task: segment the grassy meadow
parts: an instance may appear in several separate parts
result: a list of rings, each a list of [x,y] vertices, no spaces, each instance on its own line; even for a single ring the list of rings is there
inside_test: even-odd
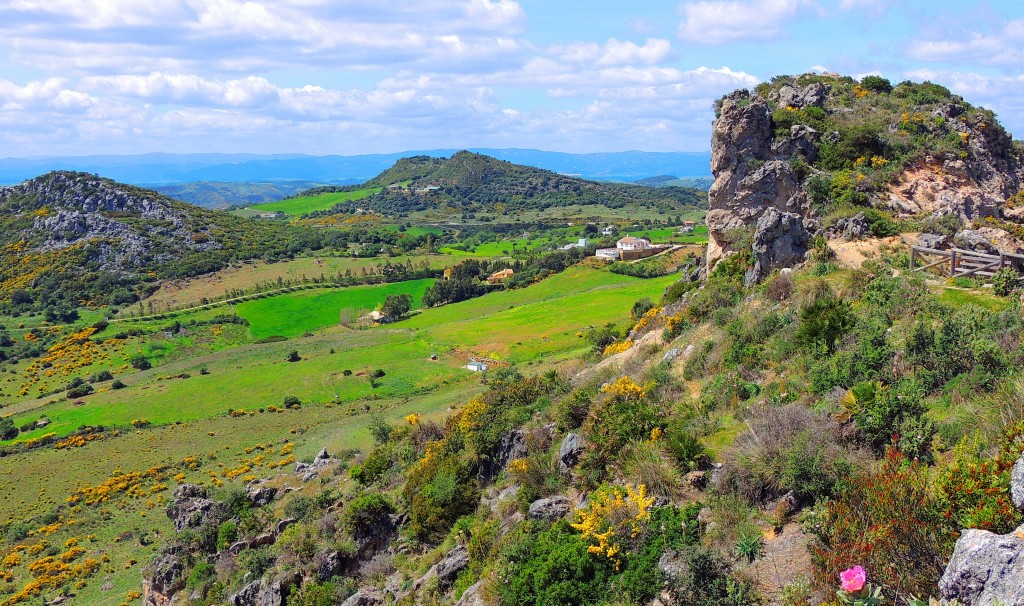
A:
[[[264,212],[282,212],[290,216],[297,216],[315,211],[328,209],[339,203],[363,199],[379,192],[383,188],[377,187],[375,188],[368,188],[347,192],[337,192],[285,199],[279,201],[255,205],[251,208],[257,211]]]
[[[262,344],[253,343],[259,334],[304,333],[311,309],[366,304],[371,288],[293,294],[264,299],[239,310],[252,324],[188,324],[191,319],[210,320],[213,309],[175,318],[190,327],[187,335],[165,336],[162,331],[126,339],[102,361],[76,369],[81,376],[109,368],[127,387],[113,391],[107,382],[97,383],[97,392],[76,400],[24,397],[2,410],[19,426],[46,417],[51,424],[18,437],[19,442],[53,433],[60,439],[85,426],[105,426],[106,430],[0,458],[0,523],[28,530],[22,543],[32,550],[77,539],[85,557],[98,559],[100,568],[75,588],[73,604],[120,604],[139,589],[143,567],[173,530],[163,510],[175,486],[188,481],[220,488],[291,469],[291,461],[311,458],[322,446],[340,454],[364,450],[371,444],[368,425],[377,415],[394,424],[412,412],[438,421],[484,388],[480,376],[463,368],[467,357],[486,357],[541,369],[571,358],[590,346],[580,335],[588,327],[624,320],[636,298],[658,296],[671,279],[639,280],[583,265],[519,290],[494,292],[472,300],[428,310],[396,324],[352,330],[336,324],[336,308],[328,326],[309,336]],[[15,566],[11,583],[0,583],[0,604],[31,579],[27,571]],[[76,491],[114,486],[108,500],[90,504],[79,501]],[[140,351],[154,361],[154,368],[139,372],[122,362]],[[159,321],[113,323],[100,335],[101,339],[133,325],[157,329]],[[117,480],[139,474],[131,494],[116,491]],[[390,285],[421,295],[427,281]],[[299,397],[301,408],[287,410],[283,405],[285,396]],[[343,294],[351,299],[316,300],[317,296]],[[372,382],[367,375],[379,368],[385,375]],[[300,361],[285,361],[291,350],[299,351]]]
[[[381,285],[359,286],[333,290],[314,290],[288,294],[244,302],[235,306],[236,314],[249,321],[252,335],[257,339],[273,336],[293,337],[311,331],[338,324],[342,313],[352,320],[378,307],[388,295],[409,294],[413,299],[413,309],[419,308],[424,292],[435,280],[424,279]]]

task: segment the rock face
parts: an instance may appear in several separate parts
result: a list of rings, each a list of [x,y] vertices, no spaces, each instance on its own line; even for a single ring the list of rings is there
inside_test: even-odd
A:
[[[268,582],[264,580],[259,580],[251,583],[229,598],[228,603],[234,606],[284,606],[289,593],[290,585],[285,584],[280,581]]]
[[[182,574],[184,570],[184,562],[177,552],[165,552],[149,566],[143,580],[143,606],[168,606],[171,602],[175,592],[179,591],[184,585]]]
[[[1011,485],[1010,483],[1011,496],[1014,506],[1020,511],[1024,511],[1024,454],[1019,458],[1015,463],[1011,471]]]
[[[562,473],[569,473],[577,464],[584,450],[584,446],[583,439],[575,433],[570,433],[565,436],[559,448],[559,468]]]
[[[571,503],[569,499],[560,495],[555,497],[539,499],[531,503],[528,512],[529,518],[554,521],[564,517],[568,514],[571,509]]]
[[[205,488],[197,485],[183,484],[174,491],[174,501],[166,510],[167,515],[172,521],[179,532],[189,528],[197,528],[215,516],[215,502],[207,498],[208,494]]]
[[[747,273],[746,280],[748,285],[758,283],[768,275],[773,268],[792,266],[802,261],[808,249],[810,235],[806,229],[800,216],[792,213],[785,213],[775,208],[768,208],[757,222],[752,248],[754,256],[754,267]]]
[[[956,599],[969,606],[1017,605],[1024,604],[1024,524],[1013,532],[1005,535],[997,535],[987,531],[974,529],[965,530],[957,542],[951,560],[938,584],[942,597],[949,600]]]
[[[770,107],[766,100],[741,89],[724,98],[713,128],[711,166],[715,180],[709,192],[709,211],[706,217],[709,233],[707,260],[709,269],[734,248],[736,230],[753,230],[770,208],[789,219],[774,218],[769,221],[777,230],[780,226],[795,236],[806,233],[802,223],[809,213],[807,197],[800,189],[800,178],[791,166],[790,159],[796,157],[813,160],[817,133],[808,127],[794,126],[789,137],[776,142]],[[758,275],[796,259],[801,259],[807,247],[804,239],[804,249],[783,250],[780,244],[759,262]],[[813,90],[796,90],[787,92],[783,107],[797,103],[817,104],[825,96],[819,85],[812,85]]]

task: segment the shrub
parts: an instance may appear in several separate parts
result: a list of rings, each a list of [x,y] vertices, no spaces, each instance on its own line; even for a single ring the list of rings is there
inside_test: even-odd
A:
[[[799,314],[799,322],[796,335],[799,342],[812,347],[824,347],[829,354],[834,353],[837,341],[849,331],[854,325],[854,318],[850,304],[843,299],[828,292],[817,297],[811,302],[801,307]]]
[[[302,360],[297,350],[291,350],[288,354],[285,361],[292,362],[296,362]]]
[[[868,75],[863,78],[860,83],[863,88],[876,93],[888,93],[892,91],[892,85],[890,81],[880,76],[872,75]]]
[[[723,604],[741,605],[758,603],[757,595],[753,588],[745,582],[735,579],[728,564],[713,550],[699,546],[688,546],[681,551],[680,555],[685,565],[685,573],[681,576],[670,580],[668,589],[676,603],[691,606],[719,606]]]
[[[0,418],[0,440],[10,440],[18,436],[19,430],[15,425],[13,421],[10,417]]]
[[[941,540],[937,534],[943,523],[937,504],[928,487],[928,470],[919,462],[909,461],[898,451],[888,450],[880,469],[856,475],[835,500],[826,503],[820,524],[815,529],[822,543],[812,548],[812,560],[815,584],[819,590],[832,591],[840,572],[856,563],[870,570],[877,584],[889,588],[899,588],[902,595],[923,595],[932,591],[943,572],[948,554],[941,551]]]
[[[84,383],[68,390],[67,395],[68,399],[73,399],[83,397],[94,392],[92,385],[88,383]]]
[[[739,557],[751,563],[763,556],[764,544],[763,538],[760,533],[741,533],[735,547],[736,552]]]
[[[567,432],[579,428],[586,419],[593,401],[597,395],[597,390],[590,388],[582,388],[574,391],[559,401],[554,410],[554,415],[558,429],[563,432]]]
[[[192,591],[200,589],[216,577],[216,571],[213,565],[207,562],[198,562],[190,573],[186,584],[186,588]]]
[[[631,315],[634,321],[638,321],[642,317],[651,309],[655,307],[654,303],[647,296],[636,301],[633,306],[631,311]]]
[[[95,373],[90,376],[89,381],[91,383],[101,382],[111,380],[113,379],[113,375],[111,374],[109,370],[104,370],[99,372]]]
[[[783,407],[757,406],[753,408],[747,421],[749,430],[736,439],[734,449],[735,466],[730,478],[740,495],[754,503],[762,503],[792,491],[799,501],[807,502],[835,495],[853,469],[851,453],[840,444],[839,429],[826,415],[819,415],[801,405],[791,404]]]
[[[285,397],[283,401],[283,405],[287,408],[292,409],[296,409],[301,408],[301,402],[298,397],[289,395]]]
[[[365,492],[349,502],[342,517],[342,525],[349,533],[353,533],[360,529],[367,530],[375,528],[390,515],[395,512],[395,508],[385,495],[378,492]]]
[[[403,495],[409,505],[410,531],[421,540],[438,539],[444,536],[455,521],[475,508],[478,500],[478,492],[474,476],[469,464],[455,455],[428,450],[428,454],[408,471]]]
[[[878,383],[859,384],[847,392],[842,403],[850,413],[852,419],[869,444],[878,452],[882,452],[894,439],[907,456],[928,461],[931,457],[931,439],[934,434],[931,422],[924,418],[926,408],[923,402],[924,393],[916,380],[904,380],[888,387]]]
[[[141,370],[145,370],[151,368],[152,364],[150,360],[143,354],[139,353],[134,355],[129,358],[129,364],[136,369]]]
[[[629,442],[649,438],[653,429],[662,425],[663,421],[661,413],[647,398],[646,390],[627,376],[623,376],[618,380],[602,388],[603,393],[592,406],[583,427],[587,440],[587,449],[582,462],[584,467],[592,471],[600,471],[607,464],[616,458],[621,451]]]
[[[126,387],[126,384],[121,381],[122,380],[116,379],[111,383],[111,389],[118,390],[118,389],[122,389]]]
[[[1008,296],[1020,286],[1021,280],[1020,274],[1013,268],[1008,267],[998,270],[992,277],[993,290],[996,295],[1001,296]]]
[[[238,539],[238,532],[236,524],[231,521],[226,521],[221,523],[218,529],[217,542],[217,549],[221,551],[225,550]]]

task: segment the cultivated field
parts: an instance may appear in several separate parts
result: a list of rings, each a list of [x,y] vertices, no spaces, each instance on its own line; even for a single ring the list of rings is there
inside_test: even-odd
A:
[[[251,206],[253,210],[261,212],[282,212],[291,216],[297,216],[315,211],[328,209],[339,203],[363,199],[379,192],[382,188],[377,187],[357,190],[349,192],[339,192],[329,193],[312,196],[299,197]]]

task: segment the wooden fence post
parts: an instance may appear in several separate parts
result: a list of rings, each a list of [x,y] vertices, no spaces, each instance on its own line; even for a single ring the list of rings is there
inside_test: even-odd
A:
[[[911,247],[910,260],[910,266],[909,268],[912,273],[914,271],[915,261],[915,257],[916,251],[914,247]]]
[[[954,249],[951,253],[951,261],[950,276],[951,278],[955,276],[956,265],[957,261],[957,253]]]

